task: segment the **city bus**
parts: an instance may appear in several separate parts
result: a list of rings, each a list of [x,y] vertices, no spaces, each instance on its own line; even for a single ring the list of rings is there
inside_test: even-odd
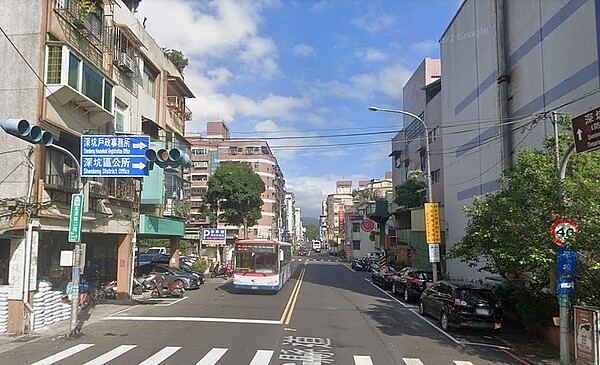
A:
[[[319,253],[321,252],[321,242],[318,240],[313,240],[312,243],[312,248],[314,252]]]
[[[238,240],[234,246],[234,260],[233,281],[234,287],[238,289],[279,291],[282,287],[289,279],[291,275],[291,260],[292,248],[290,243],[276,241],[264,239],[254,239],[250,240]]]

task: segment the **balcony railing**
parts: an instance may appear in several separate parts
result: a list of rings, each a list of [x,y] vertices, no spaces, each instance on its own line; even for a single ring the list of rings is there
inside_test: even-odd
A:
[[[69,192],[78,192],[78,185],[77,187],[78,182],[77,178],[71,177],[67,177],[56,174],[46,174],[44,177],[44,185],[45,189],[62,191]]]
[[[111,178],[107,180],[106,185],[98,181],[90,181],[90,196],[97,198],[108,198],[122,201],[133,202],[136,200],[135,193],[135,187],[132,181],[125,179]]]

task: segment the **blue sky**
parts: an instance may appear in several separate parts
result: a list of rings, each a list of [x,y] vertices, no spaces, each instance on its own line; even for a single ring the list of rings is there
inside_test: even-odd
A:
[[[190,62],[185,71],[185,79],[197,98],[188,100],[188,106],[193,113],[193,120],[185,125],[188,132],[205,134],[207,119],[222,118],[229,127],[233,138],[256,138],[268,141],[285,177],[287,190],[294,193],[303,216],[319,217],[322,201],[335,190],[335,181],[345,179],[352,180],[355,188],[359,180],[385,177],[385,172],[391,170],[391,139],[402,126],[402,117],[397,114],[368,112],[368,106],[402,108],[402,87],[425,57],[439,58],[439,39],[460,5],[461,0],[333,0],[329,1],[223,0],[214,1],[188,0],[143,0],[138,9],[138,20],[146,19],[146,28],[160,46],[182,51]]]

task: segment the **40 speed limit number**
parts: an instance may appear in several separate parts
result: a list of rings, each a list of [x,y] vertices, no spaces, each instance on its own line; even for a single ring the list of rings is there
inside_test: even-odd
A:
[[[571,239],[580,231],[580,227],[578,223],[572,219],[566,218],[561,218],[555,221],[554,221],[550,228],[550,234],[555,244],[561,247],[564,247],[567,240]]]

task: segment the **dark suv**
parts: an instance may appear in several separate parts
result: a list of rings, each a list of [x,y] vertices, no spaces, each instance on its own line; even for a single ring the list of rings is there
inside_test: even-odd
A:
[[[422,293],[419,304],[419,313],[422,315],[429,314],[440,320],[442,329],[447,331],[452,327],[468,327],[486,329],[497,331],[502,328],[503,310],[501,304],[490,288],[466,282],[452,281],[437,281]]]
[[[392,293],[394,294],[398,293],[402,295],[405,302],[409,302],[414,299],[418,298],[426,288],[432,284],[433,280],[433,270],[419,269],[411,267],[405,267],[395,276],[392,285]]]

